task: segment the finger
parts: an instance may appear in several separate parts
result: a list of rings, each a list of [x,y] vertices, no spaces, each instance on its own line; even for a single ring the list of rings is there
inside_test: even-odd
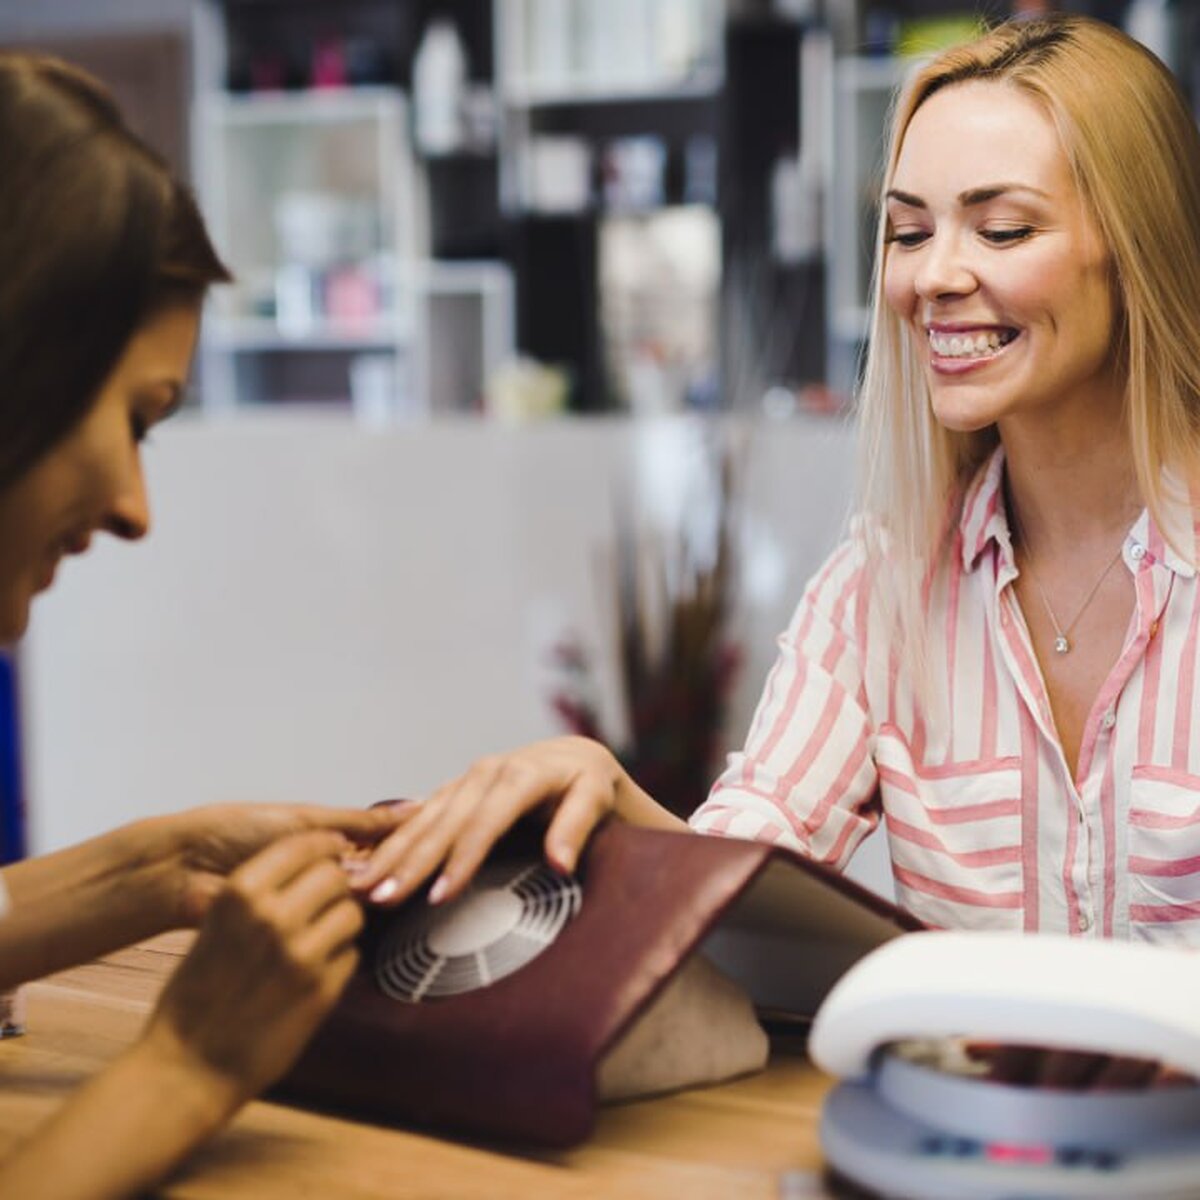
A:
[[[463,891],[496,844],[524,815],[540,808],[557,805],[560,801],[544,775],[536,771],[527,771],[518,764],[510,764],[476,800],[473,795],[462,809],[455,800],[442,833],[446,841],[445,864],[430,893],[430,902],[435,904],[455,897]]]
[[[390,907],[403,902],[426,880],[441,868],[456,839],[471,822],[479,819],[486,794],[485,771],[471,771],[431,812],[431,819],[413,837],[404,848],[402,859],[393,867],[389,876],[370,892],[372,902]],[[435,883],[436,898],[431,891],[431,900],[436,903],[445,898],[446,884]]]
[[[426,837],[436,825],[442,809],[457,782],[443,786],[418,807],[401,826],[375,848],[362,868],[353,875],[352,885],[356,891],[368,893],[386,878],[396,876],[398,885],[406,874],[404,864],[413,847]]]
[[[405,823],[421,805],[418,801],[406,800],[385,801],[366,809],[343,808],[314,806],[301,810],[305,825],[310,828],[323,828],[338,831],[357,842],[374,843],[387,836],[394,830]]]
[[[322,858],[337,860],[350,846],[343,834],[326,830],[314,830],[287,836],[277,840],[239,866],[230,876],[230,884],[241,890],[252,892],[280,889],[312,864]]]
[[[364,918],[361,906],[350,899],[344,899],[329,906],[307,926],[295,936],[294,943],[296,951],[305,961],[326,963],[335,959],[346,951],[354,942],[364,925]]]
[[[394,810],[399,813],[405,813],[421,803],[420,799],[412,798],[390,798],[373,802],[369,807],[372,810]]]
[[[330,906],[350,898],[348,881],[340,865],[332,860],[323,859],[311,864],[289,881],[277,895],[275,909],[282,929],[297,930],[311,923]]]
[[[613,810],[614,799],[611,790],[586,777],[580,777],[566,792],[552,819],[544,840],[547,859],[560,873],[574,872],[585,844],[597,827]]]
[[[348,945],[331,960],[324,978],[325,1008],[327,1012],[342,994],[357,968],[360,956],[357,950],[352,945]]]

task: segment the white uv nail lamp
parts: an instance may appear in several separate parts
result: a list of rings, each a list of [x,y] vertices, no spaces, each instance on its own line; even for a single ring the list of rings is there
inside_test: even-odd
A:
[[[838,982],[818,1011],[809,1040],[810,1055],[825,1072],[843,1079],[825,1103],[819,1135],[828,1163],[855,1184],[889,1200],[1014,1200],[1018,1198],[1107,1197],[1125,1200],[1194,1200],[1200,1196],[1200,1086],[1180,1085],[1091,1092],[1003,1084],[985,1079],[961,1048],[965,1041],[1036,1046],[1156,1060],[1200,1079],[1200,953],[1124,942],[1082,940],[1064,936],[933,932],[904,935],[866,956]]]

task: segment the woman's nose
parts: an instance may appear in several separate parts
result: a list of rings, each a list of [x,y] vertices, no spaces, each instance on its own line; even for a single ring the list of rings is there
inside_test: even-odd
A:
[[[915,288],[922,299],[930,301],[968,294],[977,286],[977,281],[962,247],[957,238],[933,236],[926,244],[915,279]]]
[[[131,465],[114,494],[104,524],[105,531],[124,540],[139,540],[150,531],[150,513],[147,492],[139,458],[135,451]]]

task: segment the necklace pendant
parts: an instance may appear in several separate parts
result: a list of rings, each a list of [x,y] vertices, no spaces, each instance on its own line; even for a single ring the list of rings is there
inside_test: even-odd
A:
[[[1064,634],[1059,634],[1056,638],[1054,644],[1054,650],[1060,654],[1065,654],[1071,649],[1070,644],[1067,638]]]

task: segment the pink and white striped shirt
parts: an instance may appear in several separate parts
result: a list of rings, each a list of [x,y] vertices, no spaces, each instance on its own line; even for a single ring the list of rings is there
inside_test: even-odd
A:
[[[884,623],[868,611],[862,536],[843,542],[810,583],[785,634],[742,752],[733,755],[691,824],[700,831],[783,843],[840,869],[883,815],[899,903],[934,926],[1059,932],[1200,945],[1200,714],[1196,696],[1200,641],[1200,585],[1195,568],[1172,551],[1145,511],[1126,538],[1122,558],[1135,583],[1136,608],[1121,656],[1101,688],[1084,730],[1076,779],[1072,779],[1054,727],[1045,687],[1012,585],[1016,572],[1003,496],[1003,453],[999,448],[978,473],[966,496],[954,552],[936,575],[930,598],[931,670],[949,689],[944,718],[926,717],[901,671]]]

